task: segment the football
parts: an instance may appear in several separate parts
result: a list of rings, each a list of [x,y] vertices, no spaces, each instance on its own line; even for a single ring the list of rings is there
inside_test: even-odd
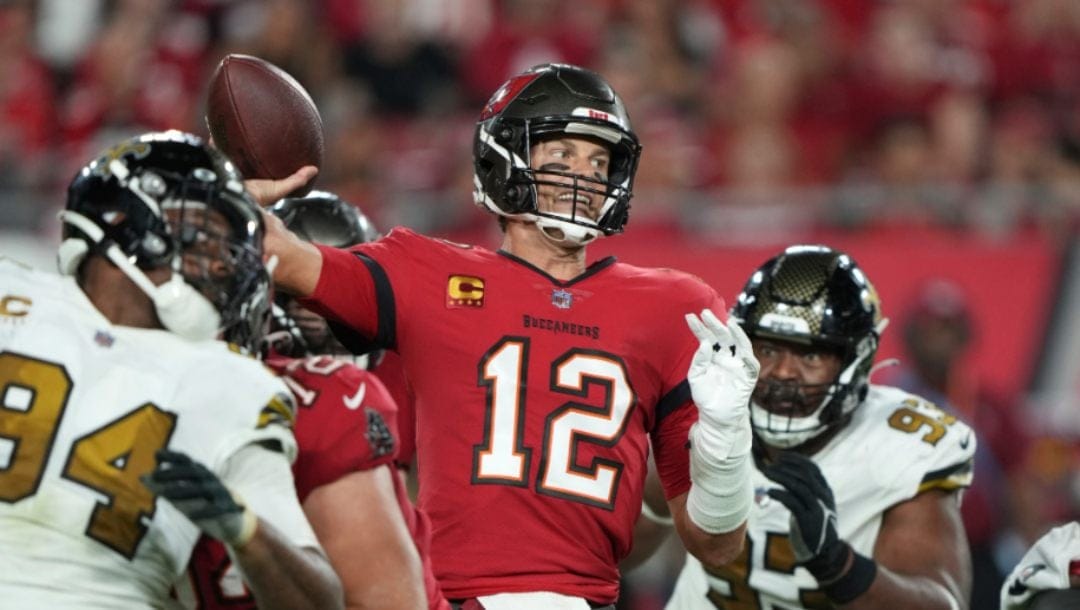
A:
[[[215,146],[229,157],[246,179],[283,179],[307,164],[321,167],[324,153],[324,137],[321,117],[311,97],[295,78],[274,64],[253,56],[230,53],[220,61],[211,79],[207,96],[206,121]],[[310,191],[315,178],[291,196],[301,196]]]

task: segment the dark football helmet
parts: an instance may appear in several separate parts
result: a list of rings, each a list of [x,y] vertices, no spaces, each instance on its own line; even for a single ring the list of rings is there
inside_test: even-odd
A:
[[[800,416],[775,413],[762,404],[761,397],[770,393],[769,380],[760,380],[751,403],[751,421],[756,434],[769,445],[785,448],[801,445],[832,427],[844,425],[865,397],[868,390],[869,377],[881,334],[888,322],[881,315],[879,298],[872,284],[851,258],[844,253],[822,246],[792,246],[757,269],[744,287],[731,313],[751,338],[775,339],[819,347],[839,353],[842,363],[840,372],[828,387],[802,385],[798,390],[806,396],[821,397],[820,405],[810,415]]]
[[[355,206],[332,193],[323,191],[313,191],[304,197],[281,199],[268,210],[280,218],[288,229],[307,241],[339,248],[344,248],[378,239],[380,234],[369,219]],[[301,357],[311,355],[327,355],[344,356],[350,352],[340,342],[352,343],[352,331],[343,326],[328,323],[324,318],[299,306],[295,300],[284,294],[274,299],[272,340],[274,349],[290,357]],[[354,362],[364,368],[378,360],[378,352],[354,358]]]
[[[603,235],[620,233],[628,220],[632,187],[641,149],[622,101],[601,76],[586,69],[564,64],[543,64],[513,77],[498,89],[483,109],[474,133],[474,199],[477,204],[498,215],[533,218],[542,230],[560,230],[565,236],[564,241],[583,244]],[[558,134],[594,137],[610,147],[611,157],[607,181],[602,181],[562,171],[539,171],[530,167],[530,151],[532,144]],[[566,186],[568,178],[575,190],[605,196],[597,222],[576,211],[570,214],[543,212],[538,209],[536,186],[542,184]]]
[[[316,190],[303,197],[285,198],[277,202],[269,211],[282,220],[288,229],[306,241],[341,248],[376,240],[380,236],[370,220],[355,206],[342,200],[335,194],[329,192]]]
[[[116,144],[80,170],[69,185],[66,209],[59,214],[63,224],[63,240],[57,256],[61,273],[75,275],[89,252],[109,259],[151,298],[164,328],[187,338],[197,340],[213,338],[224,332],[246,344],[256,342],[257,320],[268,307],[269,277],[262,261],[263,224],[257,206],[247,193],[232,163],[196,136],[176,131],[145,134]],[[170,268],[173,278],[156,287],[143,271]]]

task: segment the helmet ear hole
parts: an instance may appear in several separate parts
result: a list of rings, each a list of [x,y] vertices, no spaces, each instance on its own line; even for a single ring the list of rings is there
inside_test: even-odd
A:
[[[513,185],[508,185],[505,196],[508,206],[515,208],[520,208],[523,197],[524,199],[525,186],[518,184]]]

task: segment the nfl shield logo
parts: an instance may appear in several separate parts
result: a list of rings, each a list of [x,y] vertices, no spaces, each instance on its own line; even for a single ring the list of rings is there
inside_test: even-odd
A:
[[[572,294],[562,289],[555,289],[552,294],[552,304],[558,308],[563,309],[570,309],[572,302]]]

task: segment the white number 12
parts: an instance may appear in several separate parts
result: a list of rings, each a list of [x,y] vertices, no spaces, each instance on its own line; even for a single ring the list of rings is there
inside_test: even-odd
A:
[[[613,447],[623,435],[628,417],[637,401],[628,381],[624,363],[617,356],[590,350],[572,349],[551,364],[550,391],[587,400],[590,385],[601,386],[603,393],[603,404],[597,407],[572,398],[547,415],[544,426],[541,468],[536,485],[536,492],[613,510],[623,464],[613,459],[595,458],[587,467],[576,464],[577,443],[586,442],[607,447]],[[484,442],[474,447],[473,484],[500,484],[527,487],[533,449],[524,446],[529,338],[507,336],[488,351],[480,362],[478,384],[487,387]]]

